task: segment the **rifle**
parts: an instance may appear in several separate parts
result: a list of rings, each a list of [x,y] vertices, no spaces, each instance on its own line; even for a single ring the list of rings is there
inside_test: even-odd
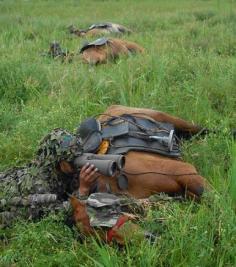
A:
[[[2,208],[9,205],[10,206],[30,206],[35,205],[48,204],[53,203],[57,201],[57,196],[56,194],[52,194],[46,193],[48,194],[31,194],[25,197],[14,197],[8,200],[2,199],[0,201],[0,208]]]

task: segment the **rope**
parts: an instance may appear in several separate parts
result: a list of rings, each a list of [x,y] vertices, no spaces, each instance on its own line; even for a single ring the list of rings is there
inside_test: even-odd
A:
[[[129,175],[134,175],[132,176],[140,175],[155,174],[157,174],[167,176],[175,176],[190,175],[188,176],[198,175],[198,173],[197,172],[193,173],[189,173],[175,174],[167,173],[159,172],[155,172],[153,171],[147,172],[133,173],[122,170],[121,169],[121,173]]]

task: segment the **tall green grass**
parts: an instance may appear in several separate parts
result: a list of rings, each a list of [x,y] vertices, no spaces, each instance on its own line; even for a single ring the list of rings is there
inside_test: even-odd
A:
[[[236,145],[234,144],[232,153],[233,157],[231,173],[231,178],[229,184],[229,189],[230,195],[232,199],[233,205],[236,212]]]
[[[233,161],[231,129],[236,127],[236,14],[235,1],[151,0],[143,1],[139,0],[69,1],[20,1],[2,0],[0,4],[0,145],[0,171],[24,163],[32,159],[40,138],[53,128],[58,127],[74,130],[81,120],[88,116],[102,113],[110,104],[147,107],[167,112],[217,131],[203,138],[184,143],[183,150],[185,160],[195,165],[199,172],[209,181],[211,189],[200,204],[188,203],[170,203],[151,210],[146,222],[140,223],[147,229],[160,235],[155,245],[151,245],[144,241],[140,244],[129,244],[122,250],[116,247],[102,246],[90,239],[83,243],[78,242],[76,232],[66,226],[60,216],[50,216],[37,223],[19,222],[13,228],[1,230],[1,250],[0,265],[5,266],[86,266],[235,266],[236,247],[235,206],[235,186]],[[56,40],[71,51],[76,52],[84,41],[68,34],[65,29],[72,23],[83,28],[98,21],[114,21],[130,27],[135,33],[124,38],[137,42],[146,49],[145,54],[120,59],[115,63],[94,67],[87,66],[76,60],[71,63],[64,63],[41,56],[42,52],[47,50],[51,41]],[[156,219],[163,216],[166,220],[161,225]]]

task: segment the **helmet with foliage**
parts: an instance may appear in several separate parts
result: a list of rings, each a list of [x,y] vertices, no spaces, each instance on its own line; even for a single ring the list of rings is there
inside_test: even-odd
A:
[[[74,157],[81,155],[82,151],[81,142],[79,137],[75,135],[74,135],[68,131],[60,128],[56,128],[42,139],[39,145],[39,149],[38,149],[36,158],[40,166],[41,165],[45,165],[43,166],[52,165],[56,166],[57,163],[62,160],[72,161]]]

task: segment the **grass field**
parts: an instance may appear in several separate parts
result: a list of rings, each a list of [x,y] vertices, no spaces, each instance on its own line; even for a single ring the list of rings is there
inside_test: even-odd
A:
[[[37,223],[20,222],[9,229],[1,230],[0,251],[0,266],[187,266],[223,266],[236,266],[236,183],[231,178],[236,179],[236,161],[232,169],[233,144],[229,129],[236,128],[236,2],[228,0],[145,0],[92,0],[22,1],[0,0],[0,7],[0,156],[0,171],[13,166],[19,166],[32,159],[40,138],[54,128],[59,127],[74,130],[81,120],[90,115],[98,114],[111,104],[118,104],[141,107],[147,107],[171,113],[209,128],[220,130],[204,138],[185,143],[183,150],[185,160],[194,164],[202,175],[207,178],[212,188],[199,205],[190,202],[165,204],[162,208],[151,210],[144,227],[161,235],[156,245],[150,245],[146,242],[129,244],[121,250],[116,247],[100,246],[94,241],[88,239],[83,245],[76,240],[76,232],[64,225],[60,216],[50,216]],[[47,50],[51,41],[56,40],[71,51],[77,51],[84,41],[68,34],[66,29],[68,25],[74,24],[83,28],[95,22],[110,21],[120,23],[132,29],[136,32],[126,38],[142,45],[146,50],[145,54],[121,59],[116,62],[94,67],[85,65],[78,61],[64,63],[41,56],[42,52]],[[165,223],[161,224],[154,222],[159,216],[166,218]]]

